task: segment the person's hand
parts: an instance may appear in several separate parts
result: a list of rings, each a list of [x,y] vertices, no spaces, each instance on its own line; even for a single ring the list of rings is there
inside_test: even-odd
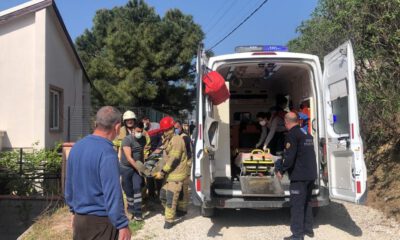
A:
[[[117,239],[122,240],[130,240],[131,238],[131,232],[129,228],[130,227],[127,227],[119,229],[119,238]]]
[[[164,173],[161,171],[157,172],[156,171],[153,175],[154,178],[158,180],[161,179],[165,178],[164,177]]]
[[[268,149],[266,145],[263,146],[263,151],[267,151]]]
[[[281,173],[282,172],[277,171],[276,174],[277,177],[279,181],[281,181],[283,177]]]

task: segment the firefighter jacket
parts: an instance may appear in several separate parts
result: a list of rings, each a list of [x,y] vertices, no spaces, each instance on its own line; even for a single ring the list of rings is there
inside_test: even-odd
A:
[[[182,137],[175,134],[172,138],[164,142],[165,151],[163,155],[165,162],[165,164],[162,170],[166,173],[165,178],[167,182],[176,181],[182,181],[187,177],[188,160],[186,148],[185,143]]]
[[[183,132],[178,136],[181,136],[183,139],[184,140],[187,154],[187,159],[188,157],[187,164],[187,175],[189,176],[191,175],[192,159],[192,154],[193,150],[191,141],[190,137],[185,133]]]

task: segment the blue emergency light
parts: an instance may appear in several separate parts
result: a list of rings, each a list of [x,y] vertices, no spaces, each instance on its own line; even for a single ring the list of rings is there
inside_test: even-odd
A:
[[[286,52],[288,51],[288,47],[279,45],[249,45],[245,46],[241,46],[235,47],[235,51],[236,53],[253,52]]]
[[[288,47],[284,46],[276,45],[266,45],[263,47],[263,51],[270,52],[268,51],[279,52],[286,52],[288,51]]]

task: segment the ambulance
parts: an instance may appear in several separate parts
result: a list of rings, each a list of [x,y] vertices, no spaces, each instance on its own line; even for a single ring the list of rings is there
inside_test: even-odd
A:
[[[363,155],[363,146],[360,131],[354,71],[355,63],[351,42],[348,41],[323,58],[324,72],[316,55],[288,52],[286,47],[273,45],[265,46],[247,46],[237,47],[235,53],[207,58],[203,49],[199,48],[197,63],[196,129],[194,136],[194,151],[192,171],[192,199],[194,204],[200,206],[202,216],[212,216],[215,209],[268,209],[288,207],[290,194],[289,189],[290,180],[287,175],[279,182],[272,168],[270,174],[244,174],[240,166],[235,166],[235,159],[241,152],[250,151],[257,142],[260,132],[256,117],[258,112],[268,112],[275,104],[276,95],[284,95],[292,109],[307,108],[309,119],[309,132],[313,137],[319,175],[312,193],[312,203],[314,208],[328,205],[331,199],[341,200],[356,203],[363,203],[366,197],[367,182],[367,173]],[[205,93],[204,76],[210,72],[217,72],[224,80],[229,93],[222,103],[214,104],[210,95]]]

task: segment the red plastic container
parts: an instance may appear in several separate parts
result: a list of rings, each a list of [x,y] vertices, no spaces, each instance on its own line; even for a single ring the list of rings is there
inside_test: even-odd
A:
[[[230,94],[228,88],[226,87],[224,78],[217,72],[216,71],[212,71],[203,76],[203,81],[205,85],[205,94],[209,96],[211,100],[214,105],[218,105],[230,98]]]

